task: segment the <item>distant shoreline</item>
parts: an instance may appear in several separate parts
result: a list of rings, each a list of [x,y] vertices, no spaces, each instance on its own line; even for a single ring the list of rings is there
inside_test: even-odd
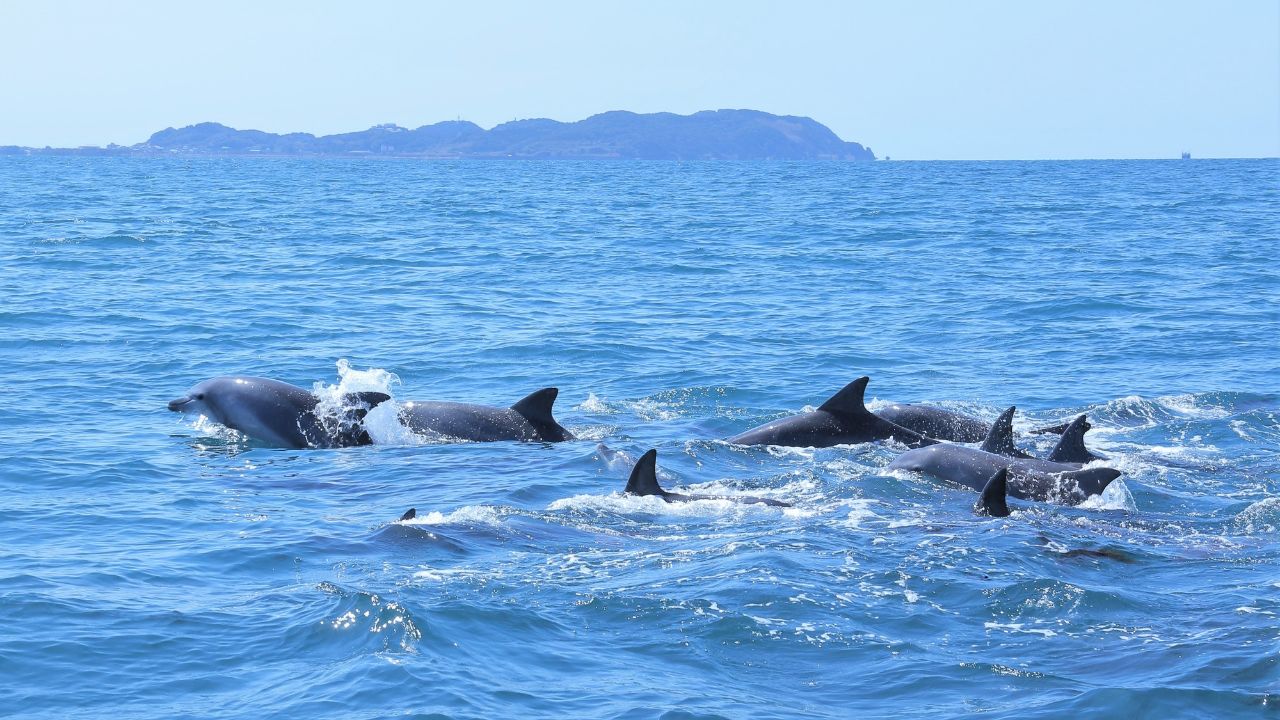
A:
[[[308,157],[461,159],[722,160],[821,160],[855,162],[876,160],[872,150],[858,143],[844,141],[824,125],[806,117],[775,115],[755,110],[716,110],[684,115],[668,113],[639,114],[623,111],[606,112],[571,124],[547,119],[517,120],[486,130],[468,121],[447,121],[412,129],[386,124],[355,132],[321,136],[304,133],[277,134],[253,130],[240,130],[212,122],[158,131],[145,142],[132,145],[83,146],[75,148],[0,146],[0,155]]]

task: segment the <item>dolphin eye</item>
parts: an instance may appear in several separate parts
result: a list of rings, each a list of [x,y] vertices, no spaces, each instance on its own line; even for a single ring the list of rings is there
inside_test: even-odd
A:
[[[196,395],[196,399],[202,401],[205,397],[203,393],[200,393]]]

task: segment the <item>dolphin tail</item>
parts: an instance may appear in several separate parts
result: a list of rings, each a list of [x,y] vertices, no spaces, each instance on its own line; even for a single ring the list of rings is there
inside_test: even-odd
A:
[[[983,490],[979,501],[975,506],[975,512],[993,517],[1006,517],[1010,515],[1006,500],[1008,467],[997,471],[987,483]]]
[[[536,391],[510,406],[512,410],[523,417],[540,430],[544,432],[544,439],[553,441],[568,440],[573,439],[573,435],[555,420],[552,413],[554,403],[558,396],[558,388],[548,387]]]
[[[665,496],[666,492],[659,485],[656,476],[656,459],[657,453],[656,449],[649,449],[637,462],[632,471],[625,489],[625,493],[643,496],[654,495]]]
[[[869,376],[863,376],[851,382],[823,403],[818,409],[834,414],[845,415],[869,413],[865,406],[864,396],[866,387],[869,382]]]
[[[1047,458],[1050,462],[1067,463],[1088,463],[1101,457],[1090,452],[1084,444],[1084,435],[1091,427],[1087,420],[1085,415],[1081,415],[1067,425],[1060,440]]]
[[[416,508],[410,508],[400,517],[399,521],[404,521],[411,520],[416,518]]]

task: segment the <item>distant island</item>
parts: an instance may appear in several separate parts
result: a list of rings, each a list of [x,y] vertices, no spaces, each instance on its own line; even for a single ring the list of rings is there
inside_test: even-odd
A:
[[[640,114],[615,110],[570,123],[546,119],[516,120],[486,130],[469,121],[450,121],[409,129],[390,124],[378,125],[363,131],[322,136],[305,133],[276,134],[254,130],[240,130],[210,122],[156,132],[147,141],[130,146],[63,148],[30,148],[0,145],[0,154],[24,154],[163,156],[173,155],[476,158],[710,160],[804,160],[875,161],[873,151],[855,142],[844,142],[829,128],[807,117],[781,116],[753,110],[701,111],[687,116],[668,113]]]

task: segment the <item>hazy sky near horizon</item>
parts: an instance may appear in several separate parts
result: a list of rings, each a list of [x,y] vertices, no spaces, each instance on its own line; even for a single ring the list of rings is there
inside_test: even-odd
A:
[[[570,121],[608,110],[692,112],[703,109],[745,108],[812,117],[842,136],[897,159],[1173,158],[1185,149],[1197,157],[1280,157],[1280,0],[1179,1],[1129,0],[830,2],[693,1],[628,3],[563,1],[477,3],[439,2],[99,2],[0,0],[0,144],[69,146],[141,143],[155,130],[213,120],[239,128],[329,134],[391,121],[409,128],[461,117],[487,127],[517,118],[544,117]]]

